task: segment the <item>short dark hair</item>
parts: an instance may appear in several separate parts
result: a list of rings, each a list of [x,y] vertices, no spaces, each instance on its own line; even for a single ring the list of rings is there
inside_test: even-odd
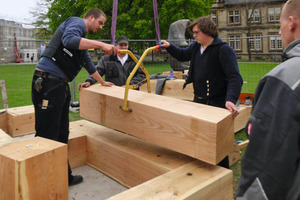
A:
[[[93,8],[91,9],[87,12],[86,13],[84,16],[84,19],[86,19],[91,16],[94,16],[95,19],[97,19],[101,16],[105,16],[103,17],[107,18],[104,12],[97,8]]]
[[[195,25],[199,25],[198,26],[200,30],[200,31],[214,38],[216,38],[219,34],[218,29],[216,25],[213,21],[209,16],[206,16],[195,19],[187,28],[191,34],[193,33],[192,30]]]

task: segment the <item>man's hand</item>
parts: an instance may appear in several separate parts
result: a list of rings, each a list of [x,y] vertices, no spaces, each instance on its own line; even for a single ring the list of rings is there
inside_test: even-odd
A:
[[[101,82],[103,83],[99,83],[103,86],[109,86],[110,87],[114,85],[113,83],[106,81]]]
[[[239,112],[235,104],[229,101],[226,101],[225,106],[232,114],[232,117],[235,118],[239,113]]]
[[[115,55],[117,54],[118,50],[114,45],[108,44],[105,43],[103,46],[103,48],[102,48],[105,53],[105,54],[112,55],[112,54]]]
[[[84,83],[78,84],[77,88],[79,89],[79,92],[81,88],[86,88],[90,86],[91,85],[90,82],[86,82]]]
[[[161,48],[168,48],[170,45],[170,43],[165,40],[161,40]]]

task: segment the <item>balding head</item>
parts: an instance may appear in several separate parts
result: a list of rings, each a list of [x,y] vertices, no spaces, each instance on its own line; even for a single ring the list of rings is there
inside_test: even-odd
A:
[[[285,4],[282,10],[282,12],[280,18],[280,23],[281,25],[279,33],[281,35],[283,46],[285,49],[288,44],[297,39],[300,38],[300,0],[290,0],[285,3]]]
[[[290,16],[293,15],[298,16],[300,19],[300,0],[288,0],[285,4],[284,6],[285,10],[285,12],[281,14],[284,14],[285,15],[284,17]]]

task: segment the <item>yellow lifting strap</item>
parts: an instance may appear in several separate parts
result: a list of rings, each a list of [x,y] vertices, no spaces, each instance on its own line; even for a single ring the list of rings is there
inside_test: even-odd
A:
[[[125,89],[124,99],[123,106],[119,106],[122,110],[132,112],[132,109],[128,108],[127,103],[128,105],[128,93],[129,89],[133,89],[138,88],[138,85],[130,85],[130,82],[138,69],[139,68],[141,68],[144,73],[145,73],[146,77],[148,93],[151,93],[150,81],[150,77],[148,72],[142,64],[142,62],[148,53],[149,52],[153,50],[158,51],[160,47],[160,45],[156,45],[156,46],[146,49],[139,60],[138,60],[132,52],[128,50],[119,50],[118,53],[128,53],[129,56],[137,63],[135,67],[132,71],[127,79]]]

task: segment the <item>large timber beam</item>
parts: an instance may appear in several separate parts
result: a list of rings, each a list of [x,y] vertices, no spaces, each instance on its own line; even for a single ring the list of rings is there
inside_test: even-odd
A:
[[[215,165],[219,162],[233,150],[234,137],[233,120],[230,112],[225,109],[209,106],[158,95],[151,94],[134,90],[129,90],[128,103],[128,107],[132,109],[132,112],[123,111],[120,107],[123,103],[124,93],[125,89],[117,86],[109,87],[104,87],[98,84],[81,90],[80,99],[80,116],[100,124],[110,127],[153,143]]]
[[[182,79],[176,79],[174,80],[166,80],[164,87],[161,94],[160,95],[166,96],[178,99],[180,99],[188,101],[193,101],[194,96],[192,84],[188,84],[185,89],[183,89],[183,85],[186,81]],[[245,127],[246,123],[250,117],[251,113],[251,106],[240,105],[239,112],[240,113],[234,120],[234,132],[238,132],[239,131]],[[251,101],[253,101],[253,94],[247,93],[241,93],[240,98],[241,103],[244,103],[245,101],[244,99],[248,96],[252,98]],[[155,91],[157,83],[157,79],[151,79],[150,81],[151,89],[151,93],[155,93]],[[145,84],[140,87],[140,91],[147,92],[147,84]]]
[[[108,199],[109,200],[131,200],[152,199],[195,200],[229,200],[233,199],[232,171],[218,166],[214,166],[198,161],[194,161],[160,176],[135,187],[123,192]]]
[[[162,91],[161,95],[183,100],[192,101],[194,97],[193,88],[192,84],[188,84],[184,90],[183,87],[185,80],[181,79],[176,79],[174,80],[166,80],[164,87]],[[150,81],[151,89],[151,93],[155,93],[155,91],[157,83],[157,79],[151,79]],[[140,87],[140,91],[148,92],[147,91],[147,84],[145,84]]]
[[[129,188],[135,186],[186,164],[194,160],[193,158],[187,156],[153,144],[129,135],[100,125],[86,120],[78,120],[80,121],[70,122],[71,132],[76,132],[77,134],[84,133],[86,136],[86,156],[87,164],[107,175],[125,186]],[[75,145],[73,149],[74,151],[76,146]],[[69,160],[70,158],[70,151],[69,153]]]
[[[6,133],[1,129],[0,130],[0,147],[4,146],[12,142],[13,142],[13,138]]]

